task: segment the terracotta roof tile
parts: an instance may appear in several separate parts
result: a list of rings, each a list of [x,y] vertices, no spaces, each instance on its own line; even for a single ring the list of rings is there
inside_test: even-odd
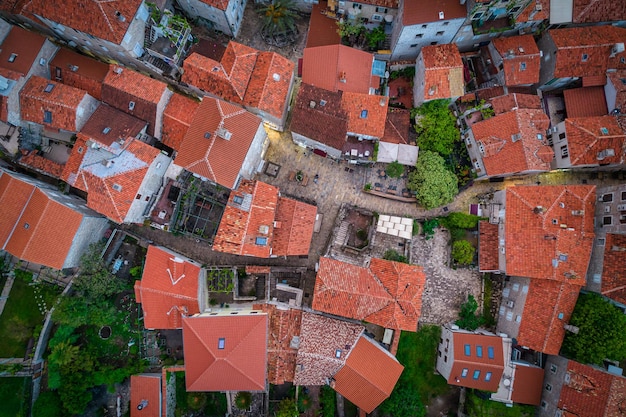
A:
[[[594,23],[614,21],[621,21],[626,20],[626,3],[618,1],[606,0],[574,0],[573,3],[572,19],[574,23]]]
[[[581,285],[564,282],[558,282],[553,280],[531,279],[517,338],[518,344],[543,353],[553,355],[558,355],[565,335],[564,325],[568,323],[577,301]]]
[[[199,313],[199,305],[198,294],[199,282],[204,276],[199,265],[165,248],[150,245],[147,252],[141,281],[135,281],[135,293],[137,302],[141,303],[145,329],[173,329],[182,328],[182,317]]]
[[[499,238],[498,225],[490,223],[487,221],[479,221],[479,270],[487,272],[490,271],[499,271]]]
[[[51,160],[39,155],[37,150],[30,151],[22,150],[22,155],[18,162],[21,164],[30,167],[36,171],[49,175],[55,178],[61,178],[64,167],[64,165]]]
[[[277,188],[268,184],[258,181],[242,180],[237,190],[232,191],[222,217],[213,245],[213,250],[233,254],[269,258],[272,253],[272,246],[274,235],[274,222],[279,193]]]
[[[343,92],[341,105],[347,116],[347,128],[349,133],[365,135],[380,138],[384,136],[385,127],[389,97],[374,95],[347,92]]]
[[[132,375],[130,379],[130,411],[131,417],[162,417],[161,400],[161,374],[141,374],[139,375]],[[140,410],[136,407],[145,400],[148,403]]]
[[[123,39],[139,8],[143,1],[139,0],[64,0],[60,3],[43,0],[31,0],[25,7],[25,11],[41,16],[49,20],[108,41],[118,44],[122,43]]]
[[[20,108],[22,120],[29,121],[53,128],[62,129],[73,132],[78,131],[82,126],[78,126],[77,114],[79,107],[83,101],[88,95],[85,91],[58,83],[38,76],[31,76],[20,92]],[[45,112],[50,112],[51,116],[51,122],[44,122]],[[49,85],[53,86],[51,92],[45,92]]]
[[[304,49],[302,73],[302,82],[327,90],[335,92],[339,90],[357,93],[369,94],[371,88],[378,89],[380,80],[377,76],[372,75],[372,67],[374,59],[374,55],[370,53],[343,45],[327,45]]]
[[[492,41],[495,48],[503,58],[505,81],[506,86],[536,84],[539,80],[539,74],[541,58],[539,50],[535,42],[533,35],[522,35],[520,36],[503,37],[497,38]]]
[[[594,234],[593,224],[596,194],[595,186],[586,185],[518,186],[506,188],[505,246],[506,260],[506,275],[561,281],[573,284],[584,285]]]
[[[3,204],[0,204],[0,247],[4,248],[11,236],[13,230],[20,217],[21,212],[28,202],[34,191],[35,187],[32,185],[12,176],[4,171],[0,171],[0,200]]]
[[[588,87],[571,89],[567,89],[563,91],[567,116],[569,118],[591,117],[596,116],[603,116],[608,114],[607,105],[603,86],[596,86],[594,87]]]
[[[223,11],[226,11],[229,4],[229,0],[197,0],[200,2],[205,4]]]
[[[626,29],[609,25],[556,29],[550,30],[546,33],[551,37],[557,47],[556,62],[554,77],[558,78],[596,76],[604,74],[609,66],[609,56],[615,43],[623,42],[626,37]]]
[[[293,382],[295,373],[297,348],[292,347],[292,342],[295,337],[300,337],[301,329],[302,311],[300,310],[285,308],[280,308],[274,305],[266,304],[261,305],[255,305],[254,308],[264,311],[268,314],[269,326],[269,333],[267,350],[268,358],[268,382],[271,384],[280,385],[286,382]]]
[[[102,101],[124,112],[134,116],[149,123],[148,133],[154,135],[157,116],[157,105],[162,100],[163,96],[169,93],[167,86],[165,83],[129,69],[111,65],[105,78],[102,90]]]
[[[540,22],[544,20],[549,19],[550,9],[550,0],[537,0],[534,2],[530,2],[518,16],[517,15],[516,21],[521,23],[532,22]],[[539,11],[537,5],[541,6]]]
[[[317,207],[290,198],[279,196],[276,208],[273,231],[274,235],[272,241],[272,255],[279,256],[304,256],[308,255],[317,213]]]
[[[197,101],[180,94],[175,93],[169,101],[165,109],[163,116],[162,143],[178,151],[186,134],[188,129],[192,122],[200,103]]]
[[[13,26],[9,33],[0,45],[0,67],[13,72],[22,76],[26,76],[33,65],[35,60],[46,40],[46,38],[34,32],[26,30],[17,26]],[[9,59],[15,54],[12,63]],[[9,78],[15,79],[14,76]]]
[[[444,11],[444,20],[457,19],[465,19],[467,15],[467,10],[465,5],[455,0],[432,0],[430,1],[410,1],[404,3],[404,12],[402,15],[402,24],[405,26],[440,21],[439,12]]]
[[[545,375],[544,369],[532,366],[525,366],[521,364],[516,364],[513,379],[513,384],[511,396],[511,400],[516,403],[526,404],[538,406],[541,402],[543,389],[544,373]]]
[[[571,165],[623,164],[625,160],[625,150],[626,134],[614,116],[604,116],[580,118],[569,118],[565,120],[565,129],[567,136],[567,141],[570,160]],[[613,149],[613,156],[609,155],[601,156],[601,152],[608,149]]]
[[[386,351],[374,341],[362,335],[359,339],[349,355],[344,366],[334,375],[334,389],[366,413],[370,413],[389,397],[404,368],[390,353]]]
[[[60,178],[69,184],[86,192],[85,185],[81,186],[81,181],[76,181],[79,171],[86,153],[87,146],[86,141],[89,139],[79,132],[77,135],[77,139],[68,159],[64,165]]]
[[[411,124],[410,111],[406,109],[401,109],[388,107],[388,111],[385,124],[384,136],[381,139],[381,141],[397,144],[415,144],[415,140],[411,136],[410,132],[411,128]]]
[[[614,106],[607,110],[611,111],[617,108],[626,111],[626,70],[621,70],[607,73],[608,80],[612,85],[616,92],[616,96]]]
[[[96,110],[85,124],[81,130],[82,134],[91,140],[108,148],[113,149],[118,152],[125,141],[130,137],[136,137],[146,126],[146,122],[116,109],[103,103]]]
[[[422,295],[425,279],[422,267],[373,258],[368,269],[329,258],[321,257],[316,280],[312,307],[316,310],[344,317],[367,321],[385,327],[399,330],[416,331],[421,311]]]
[[[489,100],[495,113],[498,114],[505,113],[516,108],[525,109],[535,109],[540,110],[542,109],[541,100],[538,96],[527,94],[512,93],[510,94],[494,97]]]
[[[55,56],[49,63],[51,78],[70,86],[81,89],[85,91],[98,100],[102,100],[102,86],[109,69],[109,65],[85,56],[66,48],[60,48]]]
[[[424,63],[425,73],[423,74],[424,92],[423,100],[431,100],[444,98],[459,97],[465,95],[463,69],[463,65],[459,51],[455,44],[441,44],[443,45],[425,46],[422,48],[420,53]]]
[[[626,265],[626,235],[606,233],[606,237],[603,262],[601,294],[615,301],[626,304],[626,268],[623,267]]]
[[[265,391],[266,385],[268,322],[268,316],[260,311],[256,314],[220,315],[215,316],[205,315],[183,318],[183,341],[186,371],[186,387],[188,391]]]
[[[176,158],[176,164],[190,171],[219,184],[232,189],[235,185],[246,156],[261,124],[261,120],[256,116],[240,107],[223,101],[205,96],[200,105],[184,138]],[[211,136],[206,138],[207,132]],[[227,135],[229,139],[222,137]]]
[[[295,64],[286,58],[274,52],[259,52],[252,76],[246,90],[244,101],[245,105],[259,109],[265,113],[275,117],[281,119],[286,112],[288,103],[290,99],[290,88],[294,78]]]
[[[326,2],[313,3],[309,21],[309,28],[306,37],[306,48],[320,46],[336,44],[340,44],[340,37],[337,30],[336,20],[328,17],[325,13],[327,6]]]
[[[558,408],[565,411],[563,415],[567,417],[575,416],[596,417],[617,417],[623,414],[623,404],[626,399],[626,386],[624,377],[616,376],[595,368],[569,360],[567,371],[570,381],[562,386],[558,404]]]
[[[545,133],[550,125],[550,120],[542,110],[528,109],[517,109],[479,122],[472,125],[471,129],[475,139],[484,150],[482,159],[487,175],[491,176],[518,173],[529,171],[550,171],[550,163],[554,157],[553,151],[544,140]]]
[[[452,349],[450,349],[454,356],[448,359],[453,361],[451,370],[447,380],[448,384],[467,387],[487,391],[494,392],[498,390],[498,386],[504,372],[505,364],[503,344],[503,339],[498,336],[494,336],[462,332],[452,332]],[[481,346],[483,350],[482,357],[478,357],[477,346]],[[485,376],[486,372],[491,372],[492,376],[489,381],[485,380]],[[479,378],[474,380],[473,376],[475,371],[479,371]],[[489,357],[490,349],[493,351],[493,358]],[[469,349],[469,355],[465,354],[466,349]],[[467,369],[466,376],[463,375],[465,369]]]
[[[347,358],[364,330],[364,326],[303,311],[302,316],[299,348],[297,352],[294,385],[323,385],[328,384],[330,380],[345,363]]]

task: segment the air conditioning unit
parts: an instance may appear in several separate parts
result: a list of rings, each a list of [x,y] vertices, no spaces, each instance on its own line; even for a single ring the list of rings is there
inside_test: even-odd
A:
[[[514,302],[513,300],[507,300],[505,303],[506,307],[510,308],[514,308],[515,303]]]
[[[617,206],[617,210],[620,211],[626,211],[626,204],[620,204]]]

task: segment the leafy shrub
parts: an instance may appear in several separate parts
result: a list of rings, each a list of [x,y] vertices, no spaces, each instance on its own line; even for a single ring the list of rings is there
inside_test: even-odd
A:
[[[449,229],[453,228],[468,229],[476,229],[479,221],[484,219],[480,217],[475,215],[458,212],[453,212],[442,218],[440,220],[441,225]]]
[[[404,172],[404,166],[397,161],[393,161],[386,166],[385,173],[391,178],[399,178]]]
[[[366,230],[362,229],[358,229],[356,233],[357,238],[362,241],[367,240],[368,234]]]
[[[484,318],[475,314],[478,308],[478,304],[473,295],[469,295],[467,301],[461,305],[459,316],[460,318],[454,323],[461,328],[471,331],[475,330],[479,327],[484,323]]]
[[[455,262],[462,265],[468,265],[472,263],[474,258],[475,250],[474,246],[470,242],[466,240],[456,240],[452,245],[452,256]]]
[[[427,220],[423,223],[423,227],[422,229],[424,234],[426,238],[426,240],[429,240],[434,234],[434,230],[439,226],[439,222],[438,219],[432,219]]]
[[[243,392],[238,392],[238,393],[235,398],[235,403],[238,409],[245,410],[249,408],[252,400],[252,395],[250,392],[246,392],[242,391]]]
[[[336,395],[334,390],[328,386],[325,385],[320,388],[320,417],[334,417],[336,408]]]
[[[384,252],[383,259],[391,261],[401,262],[402,263],[409,263],[408,259],[405,256],[401,255],[396,251],[392,249],[390,249]]]

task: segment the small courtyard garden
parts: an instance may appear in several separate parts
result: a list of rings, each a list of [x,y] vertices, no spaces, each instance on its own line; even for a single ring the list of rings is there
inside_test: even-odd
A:
[[[175,415],[178,417],[196,416],[213,417],[223,417],[227,412],[227,399],[225,393],[217,392],[187,392],[185,384],[185,372],[175,372],[176,384],[176,404]],[[168,373],[168,376],[173,374]]]

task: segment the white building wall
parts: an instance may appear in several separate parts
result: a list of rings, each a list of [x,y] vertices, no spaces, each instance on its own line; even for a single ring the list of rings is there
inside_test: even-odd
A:
[[[451,43],[453,39],[464,22],[465,18],[444,20],[400,27],[396,33],[395,29],[392,38],[392,51],[391,60],[400,60],[415,59],[423,46],[438,44],[444,44]],[[401,26],[399,21],[397,26]]]
[[[419,107],[424,101],[425,87],[425,66],[421,50],[416,61],[415,69],[415,73],[413,89],[413,103],[415,107]]]
[[[76,112],[76,131],[80,131],[87,121],[99,106],[101,102],[96,99],[88,94],[85,94],[84,98],[79,105]]]
[[[263,123],[260,123],[254,138],[251,144],[247,154],[243,162],[240,172],[240,177],[248,179],[252,179],[256,173],[258,169],[269,144],[269,140],[265,131]]]
[[[616,109],[616,104],[617,92],[615,87],[609,78],[604,87],[605,96],[608,110],[610,112]],[[626,109],[619,109],[623,112],[626,112]]]
[[[365,18],[369,20],[369,23],[384,22],[385,15],[390,15],[394,16],[394,21],[398,12],[398,8],[390,8],[350,1],[337,1],[337,10],[344,10],[344,13],[348,14],[357,13],[359,18]]]
[[[213,28],[235,38],[239,32],[243,18],[243,12],[245,8],[247,0],[230,0],[229,4],[226,10],[221,10],[205,3],[199,0],[177,0],[178,3],[191,18],[199,17],[212,23]]]
[[[447,326],[442,326],[441,339],[437,349],[436,369],[447,381],[451,373],[453,363],[454,353],[453,332]]]
[[[89,245],[99,240],[104,234],[109,225],[108,221],[105,217],[94,214],[94,216],[83,216],[82,221],[77,232],[76,233],[67,257],[62,268],[72,268],[79,265],[80,258],[83,254],[88,249]]]
[[[149,197],[147,202],[146,198],[158,193],[163,183],[165,173],[171,162],[171,158],[161,153],[159,153],[150,166],[136,194],[141,194],[141,198],[134,200],[124,220],[124,223],[142,223],[145,218],[143,214],[148,204],[151,204]]]
[[[163,114],[168,103],[170,99],[174,92],[168,88],[166,88],[157,106],[156,111],[156,116],[154,130],[154,137],[160,140],[161,139],[163,122]]]
[[[565,128],[565,122],[560,122],[556,127],[557,131],[552,133],[552,138],[553,148],[555,156],[554,160],[552,161],[553,169],[567,168],[571,166],[571,161],[569,155],[569,151],[566,133]]]

